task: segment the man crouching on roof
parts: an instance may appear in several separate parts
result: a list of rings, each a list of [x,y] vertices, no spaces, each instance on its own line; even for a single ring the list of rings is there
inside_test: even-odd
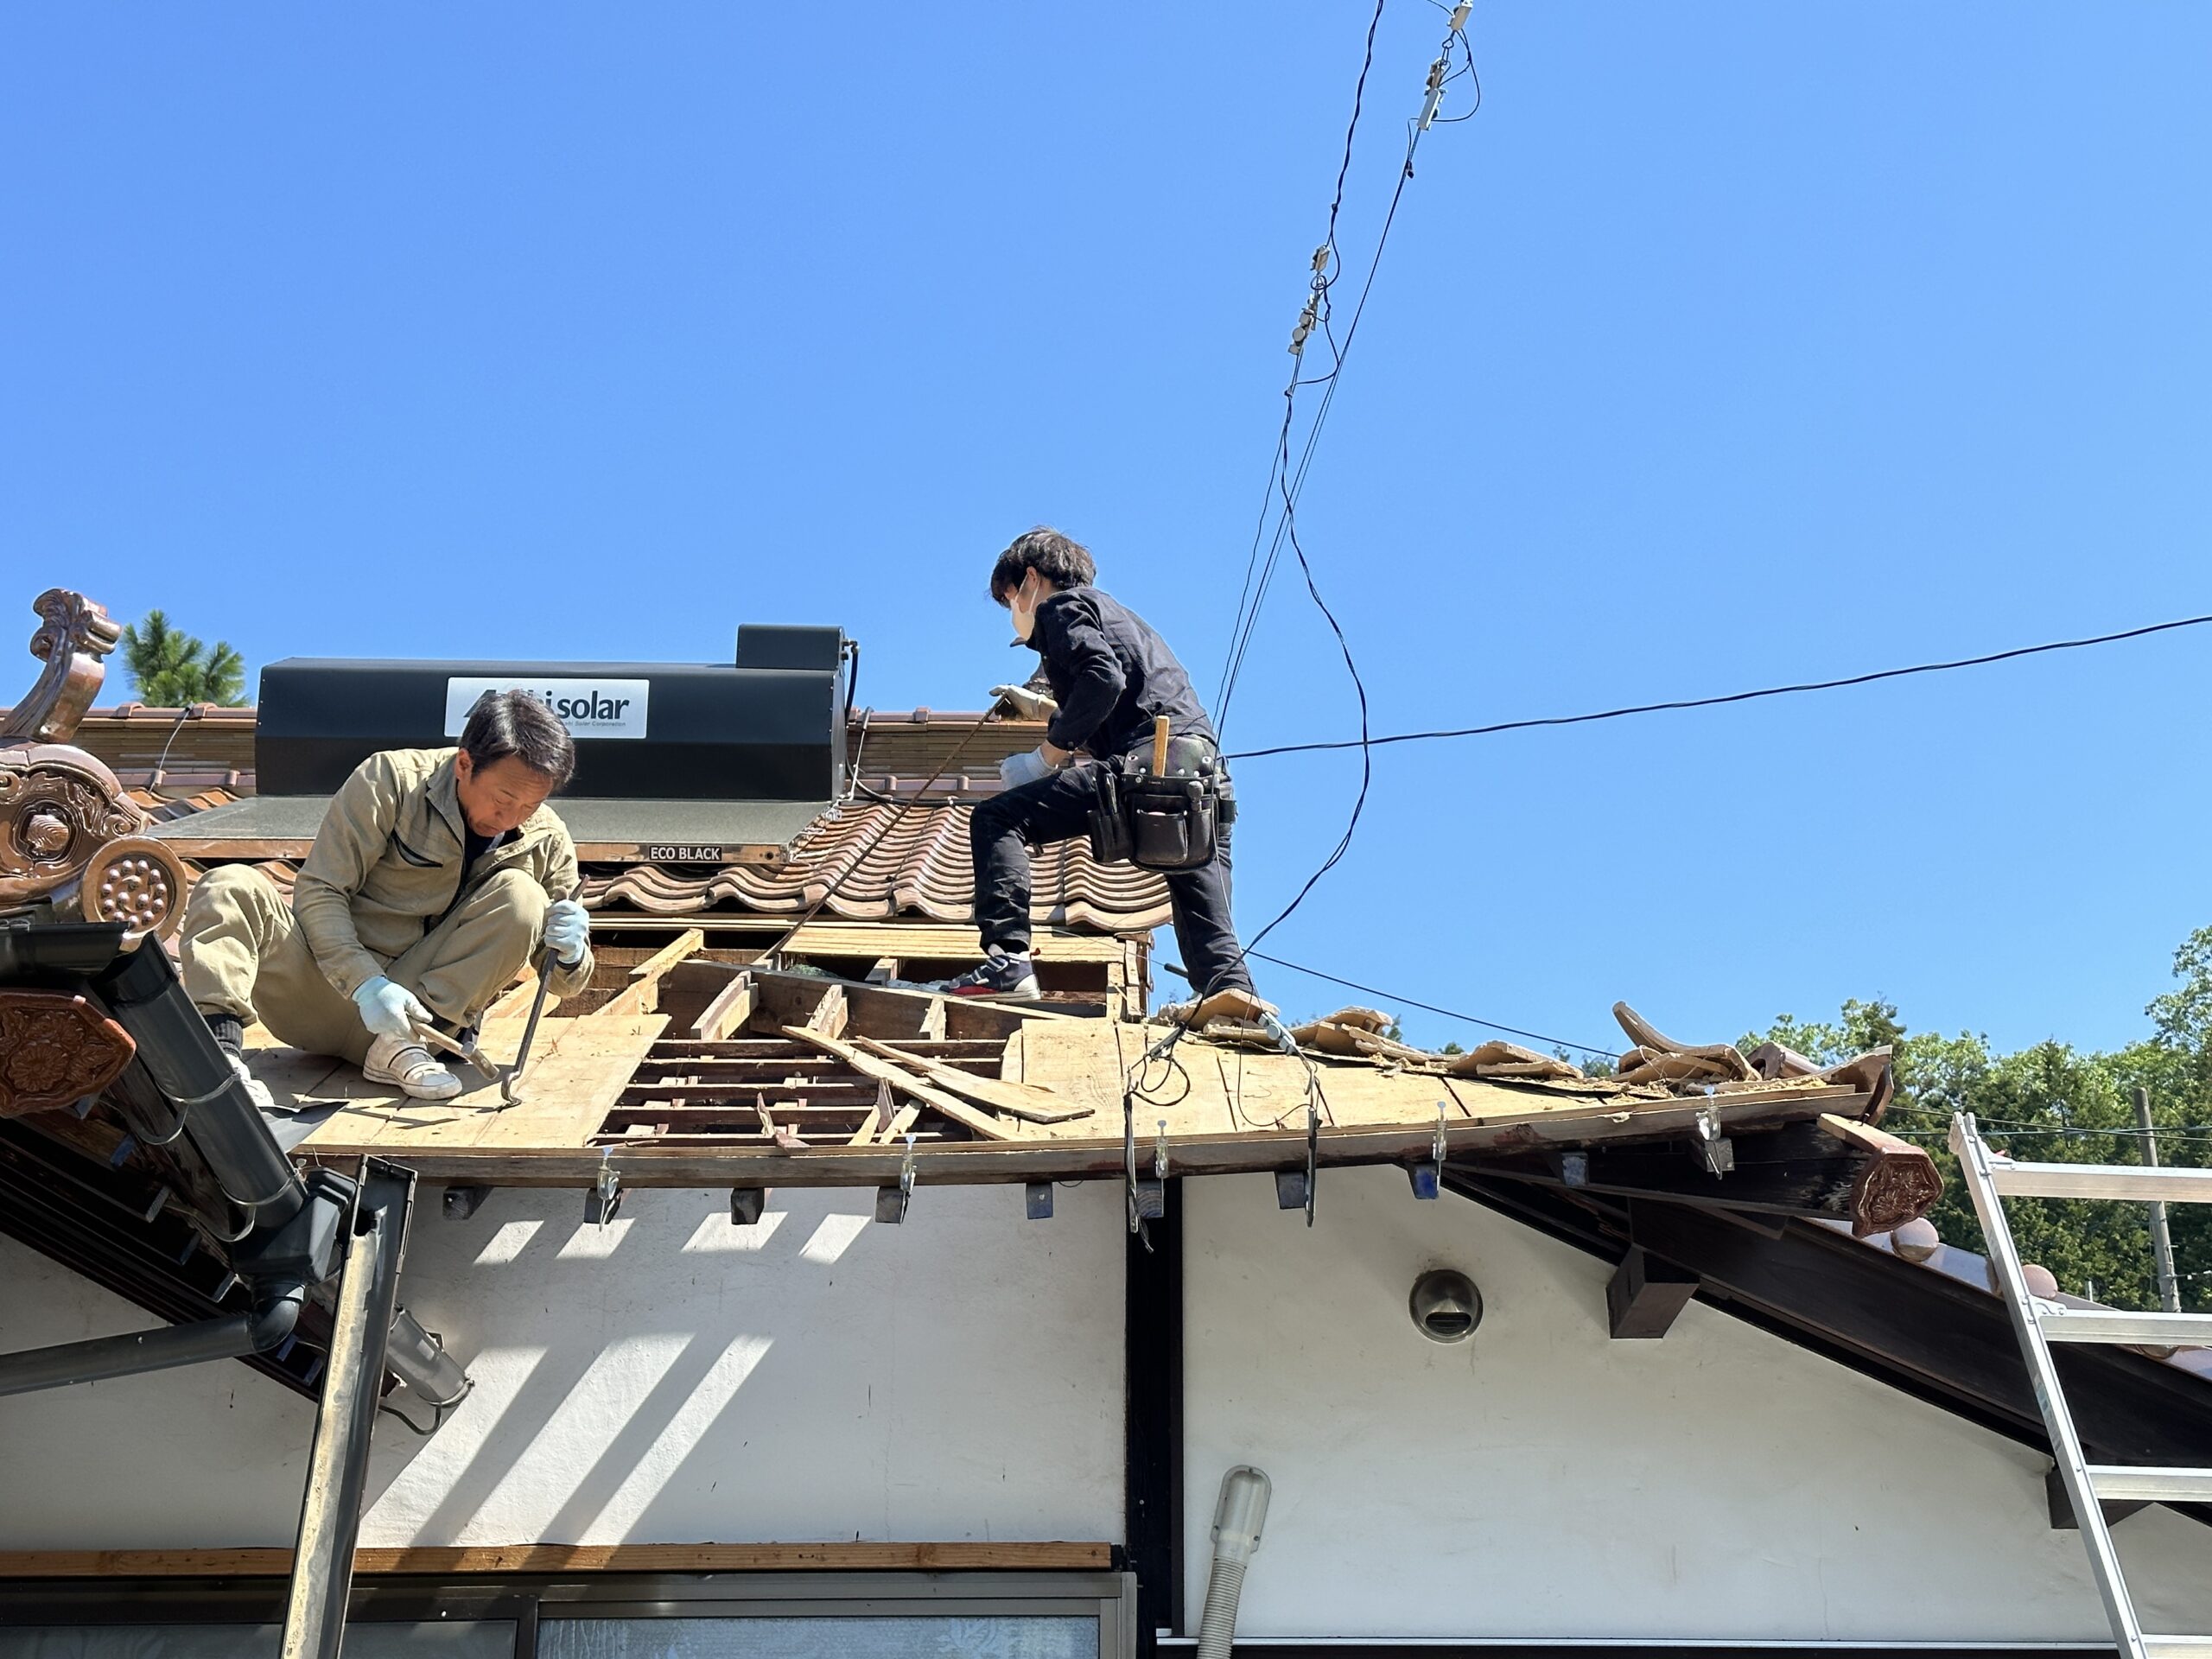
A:
[[[385,751],[368,757],[334,796],[296,882],[290,906],[259,868],[234,864],[213,870],[193,887],[181,928],[183,985],[259,1106],[270,1103],[265,1088],[250,1077],[241,1055],[243,1024],[257,1018],[282,1043],[359,1064],[365,1078],[431,1101],[458,1095],[461,1083],[425,1047],[419,1031],[435,1026],[450,1037],[469,1030],[543,943],[556,957],[548,989],[563,997],[585,988],[592,973],[588,915],[579,901],[576,852],[564,824],[543,803],[574,772],[571,734],[539,700],[513,690],[486,693],[471,709],[456,749]]]
[[[1009,611],[1017,639],[1039,653],[1050,698],[1015,686],[996,689],[1020,709],[1050,719],[1046,742],[1001,764],[1005,790],[976,807],[970,823],[976,915],[987,958],[977,968],[939,985],[945,993],[970,996],[1031,998],[1039,994],[1032,961],[1030,847],[1084,835],[1097,799],[1097,766],[1076,763],[1078,752],[1109,765],[1150,747],[1156,716],[1167,716],[1172,738],[1193,740],[1212,759],[1218,740],[1184,669],[1161,637],[1143,620],[1095,586],[1096,563],[1088,550],[1057,531],[1041,527],[1021,535],[997,558],[988,583],[991,597]],[[1217,830],[1214,855],[1202,866],[1166,873],[1173,926],[1195,997],[1254,989],[1231,920],[1230,832],[1224,823]]]

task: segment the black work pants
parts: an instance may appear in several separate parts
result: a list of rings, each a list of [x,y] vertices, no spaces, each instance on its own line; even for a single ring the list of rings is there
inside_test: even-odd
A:
[[[995,946],[1010,953],[1027,952],[1032,941],[1030,847],[1088,835],[1088,818],[1096,801],[1095,766],[1073,766],[988,798],[975,809],[969,826],[974,867],[975,915],[986,950]],[[1217,826],[1215,855],[1206,864],[1189,870],[1163,873],[1171,900],[1173,927],[1185,964],[1198,995],[1230,988],[1250,991],[1253,988],[1234,929],[1230,909],[1230,833],[1228,825]]]

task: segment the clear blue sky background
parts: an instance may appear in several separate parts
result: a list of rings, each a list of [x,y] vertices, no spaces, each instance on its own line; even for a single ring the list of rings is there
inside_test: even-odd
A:
[[[16,607],[53,582],[233,641],[255,665],[289,653],[723,659],[740,620],[836,622],[866,642],[866,699],[973,709],[1010,662],[982,579],[1011,532],[1050,519],[1095,547],[1108,585],[1161,625],[1209,690],[1217,673],[1277,419],[1286,343],[1328,199],[1368,6],[386,6],[337,18],[289,8],[11,7],[0,20],[0,556]],[[2212,10],[2185,4],[1483,4],[1471,25],[1488,101],[1427,140],[1300,512],[1306,541],[1366,672],[1379,729],[1478,722],[1847,672],[2211,610],[2212,213],[2207,213]],[[2111,1045],[2139,1033],[2177,942],[2212,917],[2203,723],[2212,632],[1824,697],[1384,753],[1354,850],[1274,942],[1284,955],[1520,1026],[1610,1046],[1616,996],[1690,1039],[1887,995],[1913,1024]],[[1239,906],[1249,928],[1274,912],[1337,836],[1357,763],[1346,755],[1246,766]],[[1230,747],[1350,734],[1351,695],[1310,605],[1286,584],[1265,617]],[[1356,259],[1369,245],[1441,20],[1426,0],[1392,0],[1382,27],[1344,232]],[[1294,1012],[1333,1005],[1330,989],[1272,971],[1263,983]],[[1417,1039],[1467,1034],[1415,1014]]]

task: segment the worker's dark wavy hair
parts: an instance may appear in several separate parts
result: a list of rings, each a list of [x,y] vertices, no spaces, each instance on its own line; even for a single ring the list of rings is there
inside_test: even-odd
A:
[[[997,558],[989,581],[992,600],[1004,606],[1009,603],[1007,594],[1022,582],[1027,570],[1036,569],[1057,587],[1065,588],[1095,583],[1096,574],[1096,560],[1087,549],[1063,533],[1046,526],[1038,526],[1017,537]]]
[[[550,779],[555,790],[567,785],[574,772],[575,762],[575,740],[562,721],[538,699],[518,689],[483,693],[471,709],[460,739],[460,747],[480,769],[509,755],[518,759],[532,772]]]

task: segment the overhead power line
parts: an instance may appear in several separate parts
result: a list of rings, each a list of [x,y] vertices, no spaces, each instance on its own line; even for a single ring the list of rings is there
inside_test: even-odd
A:
[[[1384,1],[1378,0],[1366,33],[1364,52],[1324,240],[1312,257],[1309,296],[1288,344],[1294,363],[1287,385],[1282,423],[1248,565],[1216,710],[1217,730],[1224,732],[1248,650],[1286,540],[1296,561],[1309,595],[1331,630],[1357,698],[1363,764],[1361,781],[1339,840],[1287,905],[1251,938],[1246,950],[1262,942],[1294,912],[1323,878],[1345,857],[1360,823],[1372,780],[1369,696],[1344,632],[1322,594],[1295,526],[1296,505],[1376,279],[1422,134],[1435,122],[1446,87],[1462,73],[1473,76],[1472,52],[1464,32],[1472,0],[1461,0],[1448,10],[1446,34],[1427,73],[1421,109],[1407,124],[1406,149],[1360,292],[1342,341],[1336,339],[1331,294],[1342,264],[1336,232]],[[1307,384],[1325,386],[1294,472],[1289,459],[1298,391]],[[1325,373],[1304,378],[1306,345],[1317,329],[1329,346],[1332,361]],[[1273,509],[1274,531],[1255,578],[1254,565]],[[1452,70],[1455,50],[1467,60],[1462,72]]]
[[[1618,1046],[1611,1048],[1585,1045],[1516,1027],[1398,995],[1255,950],[1247,953],[1257,959],[1393,1003],[1415,1008],[1471,1025],[1585,1053],[1611,1057],[1618,1052]]]
[[[2101,635],[2050,642],[1968,658],[1884,670],[1839,678],[1776,686],[1718,696],[1648,703],[1570,715],[1522,719],[1469,728],[1429,730],[1343,740],[1281,745],[1230,753],[1224,758],[1237,760],[1295,753],[1374,748],[1409,742],[1484,736],[1522,730],[1578,725],[1649,714],[1720,706],[1777,696],[1860,686],[1883,681],[1986,665],[2041,654],[2103,645],[2212,623],[2212,613],[2179,619]]]

